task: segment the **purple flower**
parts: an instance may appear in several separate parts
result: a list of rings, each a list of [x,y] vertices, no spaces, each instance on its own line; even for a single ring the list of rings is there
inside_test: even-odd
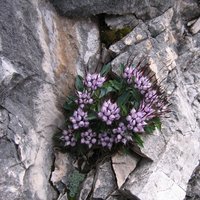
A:
[[[133,74],[135,78],[134,80],[135,82],[135,87],[139,89],[138,90],[142,93],[140,94],[145,94],[152,86],[152,85],[149,79],[147,78],[149,77],[144,76],[142,72],[136,68],[135,67]]]
[[[140,111],[144,113],[145,113],[145,120],[147,121],[151,119],[156,116],[156,111],[153,107],[153,104],[151,103],[147,103],[144,101],[142,101],[141,106],[140,104],[139,111]]]
[[[102,146],[102,147],[106,147],[110,149],[112,148],[114,142],[114,138],[113,135],[111,135],[106,132],[102,133],[101,132],[98,136],[98,144]]]
[[[133,82],[133,77],[134,79],[136,89],[137,88],[140,90],[141,94],[145,94],[151,87],[151,83],[149,79],[145,76],[143,74],[141,70],[137,68],[134,68],[130,66],[131,67],[126,67],[124,71],[122,77],[123,75],[123,78],[127,79],[127,83],[130,84]]]
[[[102,104],[101,110],[98,114],[99,118],[100,118],[105,122],[106,122],[107,125],[111,125],[114,120],[118,120],[120,117],[119,112],[120,114],[120,109],[117,105],[116,103],[112,103],[109,99],[108,101],[104,101],[103,106]]]
[[[126,144],[130,139],[131,141],[131,137],[126,134],[127,128],[124,123],[121,122],[117,128],[113,129],[113,132],[115,135],[114,139],[115,143],[121,143]]]
[[[74,130],[75,129],[76,129],[84,127],[88,127],[89,125],[89,123],[87,119],[87,112],[85,112],[81,109],[83,108],[79,108],[75,111],[74,112],[72,117],[70,117],[70,121],[72,122]]]
[[[75,146],[77,141],[76,140],[74,136],[73,131],[70,126],[69,128],[68,126],[68,129],[67,130],[63,130],[63,136],[60,138],[65,141],[65,146],[70,146],[74,147]]]
[[[87,87],[93,89],[91,90],[96,90],[98,88],[102,86],[106,79],[99,74],[92,74],[88,73],[86,77],[84,83]]]
[[[77,93],[78,99],[77,101],[76,99],[76,103],[79,104],[79,105],[82,109],[84,106],[84,105],[88,104],[92,104],[93,103],[93,99],[91,97],[91,93],[87,91],[83,92],[78,91]]]
[[[81,133],[81,143],[84,144],[88,145],[89,149],[90,147],[91,149],[92,145],[96,144],[97,140],[96,138],[97,134],[90,129],[86,131]]]
[[[133,82],[132,81],[134,69],[133,67],[127,67],[124,69],[123,76],[122,74],[123,78],[127,79],[127,83],[129,84]]]
[[[154,104],[158,102],[158,95],[156,90],[150,90],[145,94],[144,99],[144,101],[147,103],[153,103]]]
[[[113,129],[113,133],[116,133],[114,134],[119,133],[120,133],[120,134],[125,132],[127,129],[127,128],[123,122],[120,122],[117,128]]]
[[[133,108],[130,113],[126,118],[126,119],[128,123],[127,128],[130,130],[132,130],[136,132],[144,132],[144,127],[147,123],[145,122],[146,118],[145,114],[146,116],[146,113],[145,112],[140,110],[138,111],[137,111]]]
[[[163,100],[160,100],[155,106],[156,110],[158,115],[160,115],[166,112],[167,112],[167,102]]]

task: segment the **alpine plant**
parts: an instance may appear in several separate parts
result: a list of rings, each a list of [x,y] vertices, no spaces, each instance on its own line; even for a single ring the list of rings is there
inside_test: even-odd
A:
[[[92,74],[86,71],[85,77],[77,76],[76,80],[75,95],[69,98],[65,105],[67,119],[66,122],[66,127],[63,131],[60,139],[66,148],[79,148],[81,145],[85,149],[107,149],[111,150],[117,147],[123,146],[128,148],[131,145],[137,143],[142,146],[141,134],[145,134],[152,133],[156,128],[160,128],[161,126],[160,118],[168,112],[168,102],[166,94],[159,88],[161,88],[153,78],[152,73],[147,64],[143,65],[139,64],[135,67],[130,63],[123,66],[120,75],[112,72],[111,67],[107,65],[102,68],[101,72]]]

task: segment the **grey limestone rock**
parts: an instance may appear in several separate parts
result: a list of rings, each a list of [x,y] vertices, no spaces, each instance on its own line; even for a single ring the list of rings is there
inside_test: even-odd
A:
[[[157,131],[152,135],[146,135],[142,136],[144,140],[144,148],[134,149],[140,156],[146,157],[152,161],[144,161],[140,163],[120,190],[127,198],[133,198],[143,200],[161,200],[169,199],[182,200],[186,196],[187,184],[194,169],[198,165],[200,145],[199,140],[199,105],[198,98],[199,86],[199,68],[197,63],[199,62],[199,49],[200,47],[198,42],[199,34],[194,37],[188,35],[188,43],[182,43],[182,47],[177,52],[177,47],[176,34],[173,29],[174,25],[172,19],[174,15],[172,10],[169,10],[161,16],[145,23],[142,30],[149,37],[137,43],[124,44],[124,38],[109,48],[114,50],[118,55],[111,63],[114,71],[118,72],[118,68],[119,64],[126,61],[131,54],[143,54],[148,55],[150,66],[159,81],[165,78],[161,85],[166,88],[166,92],[172,97],[170,101],[172,104],[171,109],[172,111],[167,119],[163,119],[163,126],[161,132]],[[154,23],[157,33],[151,37],[154,32],[152,28]],[[130,34],[137,33],[136,26]],[[160,29],[162,23],[164,26]],[[135,60],[137,64],[137,57]]]
[[[95,171],[93,170],[91,170],[87,175],[87,176],[84,181],[82,185],[81,191],[80,191],[78,199],[81,200],[85,200],[89,199],[92,193],[94,182]]]
[[[190,31],[194,34],[198,33],[200,30],[200,18],[198,18],[194,23],[190,29]]]
[[[104,163],[99,165],[97,171],[96,175],[95,176],[95,180],[93,192],[92,198],[95,200],[96,199],[106,199],[117,187],[116,183],[115,178],[114,172],[112,171],[111,162],[108,162],[108,161]]]
[[[200,197],[200,164],[194,171],[194,172],[189,182],[187,190],[187,194],[185,200],[198,200]]]
[[[78,21],[60,17],[50,3],[40,0],[27,0],[13,1],[6,0],[0,2],[0,150],[1,154],[0,158],[1,162],[0,167],[2,174],[0,178],[0,200],[9,199],[49,200],[58,198],[59,195],[57,189],[52,182],[56,180],[54,172],[52,176],[53,163],[54,159],[53,152],[52,136],[64,122],[64,117],[61,111],[66,96],[73,86],[74,82],[74,78],[77,73],[82,71],[81,60],[88,62],[89,57],[96,56],[99,42],[96,22],[90,21]],[[82,30],[87,27],[92,32],[87,32],[83,38]],[[82,53],[80,49],[84,49]],[[86,52],[87,56],[83,56]]]
[[[73,87],[76,73],[83,74],[83,66],[89,62],[96,66],[101,51],[98,24],[95,18],[87,18],[99,14],[107,14],[112,16],[106,16],[106,23],[112,27],[119,28],[129,25],[134,29],[121,40],[110,46],[109,51],[117,55],[111,64],[115,72],[119,72],[119,64],[126,61],[130,55],[140,55],[135,58],[136,64],[142,54],[146,55],[158,81],[167,78],[162,82],[162,86],[171,97],[172,111],[167,119],[163,119],[162,132],[157,131],[151,136],[143,136],[144,142],[144,148],[134,147],[134,151],[141,157],[141,161],[133,159],[132,168],[127,165],[122,171],[127,168],[121,181],[120,167],[116,168],[116,164],[106,162],[98,166],[96,175],[90,174],[86,180],[80,198],[86,198],[114,200],[124,199],[157,200],[195,200],[199,198],[199,174],[200,130],[200,92],[199,88],[200,72],[199,64],[200,60],[200,43],[199,20],[190,21],[199,18],[200,12],[198,0],[168,1],[152,0],[148,1],[130,0],[116,1],[111,0],[93,1],[50,0],[62,15],[82,17],[71,19],[60,16],[48,1],[38,0],[0,1],[0,153],[0,167],[2,174],[0,178],[0,199],[5,200],[17,199],[40,200],[66,199],[65,186],[60,188],[59,182],[68,182],[65,178],[68,160],[65,155],[59,154],[54,165],[54,151],[52,143],[52,134],[64,123],[64,118],[61,108],[66,96]],[[116,159],[114,163],[125,159],[125,157]],[[116,191],[119,185],[120,190]]]
[[[167,1],[161,0],[162,1],[154,0],[147,1],[131,0],[133,1],[127,0],[120,0],[122,1],[114,0],[97,0],[93,1],[85,0],[80,1],[66,0],[59,0],[61,1],[54,0],[50,0],[53,4],[62,15],[71,16],[88,16],[100,14],[104,13],[109,14],[119,15],[130,14],[130,13],[134,14],[138,17],[142,17],[144,19],[155,17],[161,14],[174,5],[175,1],[171,0],[166,2]]]
[[[139,21],[135,16],[135,15],[128,14],[130,15],[114,16],[116,15],[106,16],[105,18],[105,22],[107,25],[108,26],[112,29],[121,29],[125,27],[134,28],[139,22]]]
[[[65,193],[68,183],[68,178],[70,174],[71,174],[74,169],[73,164],[72,166],[73,160],[67,153],[55,152],[54,170],[53,171],[51,175],[51,179],[50,179],[53,185],[56,187],[60,194],[61,194]]]
[[[117,184],[118,188],[122,188],[121,187],[126,181],[128,177],[133,171],[136,168],[138,161],[139,163],[140,157],[135,154],[129,154],[125,155],[121,152],[122,153],[118,152],[112,158],[112,162],[113,170],[115,174],[117,180]]]

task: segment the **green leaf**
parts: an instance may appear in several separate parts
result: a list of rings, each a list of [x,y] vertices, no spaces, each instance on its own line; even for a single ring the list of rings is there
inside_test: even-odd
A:
[[[125,68],[125,65],[124,64],[120,64],[120,65],[119,67],[121,72],[122,74]]]
[[[71,111],[76,108],[76,102],[75,104],[76,97],[72,95],[69,95],[67,98],[67,100],[64,104],[63,106],[65,110],[70,111]]]
[[[130,102],[132,107],[133,107],[137,110],[139,108],[140,104],[140,102],[138,101],[132,101]]]
[[[76,132],[75,132],[74,136],[76,140],[79,140],[81,137],[80,133]]]
[[[135,133],[134,133],[133,137],[136,142],[139,146],[144,147],[143,144],[144,143],[139,134]]]
[[[131,94],[131,98],[136,99],[134,100],[140,101],[141,99],[140,93],[134,88],[131,88],[130,92]]]
[[[90,114],[89,112],[87,119],[90,121],[96,119],[97,119],[97,117],[96,112],[91,112]]]
[[[122,146],[120,149],[124,155],[130,155],[131,153],[130,148],[129,150],[126,146]]]
[[[110,86],[106,87],[101,88],[99,98],[101,98],[111,92],[117,91],[115,90],[116,89]]]
[[[72,108],[70,104],[66,103],[65,103],[63,107],[64,107],[65,110],[71,110],[71,108]]]
[[[130,92],[126,91],[120,96],[119,97],[117,100],[117,102],[120,107],[128,102],[130,96]]]
[[[152,124],[147,125],[144,129],[147,134],[152,134],[155,130],[155,126],[152,122]]]
[[[101,87],[100,92],[99,98],[101,98],[106,95],[106,90],[107,92],[106,88],[102,88]]]
[[[106,76],[109,72],[111,69],[111,65],[109,64],[105,65],[104,65],[100,73],[102,76]]]
[[[63,107],[64,107],[65,110],[70,111],[74,110],[76,107],[76,103],[72,101],[69,102],[69,101],[65,103]]]
[[[121,109],[122,116],[127,116],[128,114],[128,110],[126,106],[127,105],[122,104],[124,105],[121,105],[120,109]]]
[[[67,97],[67,101],[65,102],[74,102],[76,100],[76,96],[72,95],[68,95]]]
[[[84,87],[83,82],[83,78],[79,75],[77,75],[76,78],[75,82],[75,86],[78,91],[83,91]]]
[[[122,86],[122,82],[119,82],[115,80],[111,80],[110,83],[112,87],[119,91],[120,89],[121,91]]]
[[[147,126],[144,128],[146,133],[151,134],[155,131],[156,127],[158,130],[161,130],[161,122],[159,117],[156,117],[154,118],[148,122]]]
[[[156,128],[160,131],[161,129],[161,122],[159,117],[154,117],[156,118],[152,118],[154,119],[152,120]]]

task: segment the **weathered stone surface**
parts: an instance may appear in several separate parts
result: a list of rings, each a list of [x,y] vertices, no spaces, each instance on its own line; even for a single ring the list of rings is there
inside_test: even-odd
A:
[[[71,16],[88,16],[105,13],[110,14],[120,15],[134,13],[137,17],[141,17],[144,19],[155,17],[161,14],[174,5],[174,1],[172,0],[165,2],[167,1],[160,1],[154,0],[146,1],[132,0],[134,1],[123,0],[119,1],[115,0],[103,0],[99,1],[99,0],[94,1],[84,0],[80,1],[66,0],[62,0],[58,1],[54,0],[50,0],[53,4],[62,15]]]
[[[74,77],[77,72],[82,74],[83,70],[81,66],[89,61],[95,66],[99,57],[100,45],[97,21],[93,19],[69,19],[59,16],[49,2],[41,0],[17,1],[4,0],[0,2],[0,153],[0,167],[2,174],[0,178],[0,199],[48,200],[55,199],[66,199],[67,195],[60,189],[61,195],[57,190],[55,183],[68,180],[61,178],[66,170],[63,164],[59,163],[60,169],[56,168],[52,175],[53,161],[52,136],[57,127],[65,121],[60,109],[65,97],[72,88],[74,81]],[[151,136],[144,136],[144,148],[137,149],[137,153],[151,160],[143,158],[134,171],[120,190],[121,193],[113,193],[117,187],[115,177],[109,161],[98,167],[97,174],[95,178],[94,191],[91,196],[97,199],[118,199],[163,200],[183,200],[187,189],[187,200],[199,199],[199,172],[198,167],[187,188],[187,183],[194,169],[198,165],[200,148],[200,95],[199,86],[200,74],[199,67],[200,37],[198,21],[189,22],[199,17],[200,11],[198,0],[168,1],[159,1],[155,0],[145,1],[111,1],[107,0],[95,2],[89,1],[52,1],[62,14],[71,15],[94,15],[102,13],[112,14],[113,17],[106,17],[106,21],[109,26],[119,28],[128,25],[135,29],[116,44],[111,45],[110,50],[118,55],[111,63],[114,71],[118,72],[118,64],[126,61],[131,54],[142,54],[149,55],[150,66],[160,80],[166,77],[168,78],[161,84],[171,96],[172,111],[167,119],[163,121],[162,132],[156,132]],[[93,181],[91,177],[88,181],[88,192]],[[125,15],[114,17],[113,15]],[[140,57],[136,57],[136,63]]]
[[[59,200],[68,200],[68,197],[66,192],[64,195],[60,195],[58,199]]]
[[[200,9],[200,5],[198,0],[182,0],[184,1],[177,2],[177,3],[176,7],[179,12],[181,15],[181,17],[185,20],[183,21],[188,21],[193,19],[197,17],[199,17],[200,12],[199,7]]]
[[[124,27],[135,28],[139,22],[139,20],[134,16],[136,15],[125,15],[123,16],[106,16],[105,18],[105,22],[107,25],[108,26],[112,29],[120,29],[124,28]]]
[[[145,158],[147,158],[153,161],[155,161],[159,159],[160,157],[161,151],[162,153],[165,149],[166,142],[164,138],[163,133],[160,132],[156,130],[153,135],[141,135],[142,140],[144,141],[144,145],[143,148],[139,147],[136,143],[132,148],[132,150],[136,152],[139,155]],[[154,146],[154,148],[151,147]]]
[[[187,190],[187,194],[185,200],[196,200],[200,199],[200,164],[195,170],[189,182],[189,184]]]
[[[0,158],[1,162],[0,167],[2,174],[0,178],[1,183],[0,188],[1,199],[22,199],[47,200],[56,199],[58,195],[52,184],[50,179],[53,167],[53,154],[52,137],[56,130],[56,127],[61,127],[64,121],[63,115],[60,111],[66,96],[74,84],[74,80],[77,70],[81,72],[81,58],[86,62],[89,57],[95,55],[98,51],[98,39],[97,25],[93,22],[71,20],[58,16],[51,4],[45,1],[35,0],[26,1],[26,0],[16,1],[18,0],[10,1],[6,0],[0,2],[0,95],[0,150],[1,154]],[[84,39],[85,45],[80,39],[83,35],[79,30],[84,30],[85,26],[92,31],[85,34]],[[79,50],[84,48],[84,53]],[[91,46],[95,40],[95,45]],[[87,56],[83,55],[87,52]]]
[[[153,38],[154,37],[155,37],[165,30],[170,27],[170,23],[172,19],[173,15],[174,12],[172,8],[171,8],[168,10],[162,15],[158,17],[153,19],[148,22],[148,29],[150,32]]]
[[[60,194],[63,194],[66,190],[68,183],[68,178],[70,174],[73,170],[74,169],[72,164],[73,162],[72,158],[71,158],[68,154],[59,152],[55,152],[54,170],[53,171],[51,175],[51,179],[50,179],[53,185],[56,187]]]
[[[124,154],[119,152],[120,153],[115,154],[112,158],[112,164],[113,168],[117,181],[118,188],[121,188],[122,184],[123,185],[130,174],[135,169],[137,164],[140,159],[140,157],[136,155],[132,154],[134,155],[129,154],[125,155]]]
[[[8,133],[8,129],[9,119],[8,111],[7,111],[4,109],[0,109],[0,138],[4,136]]]
[[[117,190],[113,192],[106,200],[130,200],[128,199],[122,194]]]
[[[87,175],[87,176],[82,185],[82,188],[79,194],[79,195],[78,199],[81,200],[87,200],[90,196],[92,193],[93,187],[94,177],[95,173],[93,169],[92,171],[90,171]]]
[[[199,85],[199,68],[197,63],[199,62],[199,50],[200,46],[198,42],[199,36],[193,37],[188,37],[188,42],[182,43],[179,49],[181,53],[177,52],[176,40],[173,29],[172,31],[173,23],[172,18],[173,14],[173,10],[169,10],[161,16],[150,21],[144,27],[142,31],[149,36],[154,32],[150,27],[154,23],[158,25],[153,27],[159,32],[151,37],[138,43],[133,42],[130,46],[124,44],[124,38],[109,48],[115,47],[114,51],[120,55],[112,61],[113,70],[118,72],[118,67],[120,63],[124,63],[131,54],[148,53],[152,70],[156,73],[156,77],[161,80],[166,77],[168,78],[162,82],[162,86],[167,88],[167,92],[171,95],[172,111],[169,115],[169,118],[163,120],[163,125],[162,132],[155,132],[154,135],[144,135],[144,148],[141,148],[137,153],[154,161],[139,165],[134,171],[127,182],[123,186],[120,191],[128,197],[143,200],[153,199],[156,200],[165,200],[169,199],[180,200],[184,199],[186,192],[187,184],[194,169],[198,165],[200,147],[199,126],[199,104],[198,99]],[[131,33],[137,32],[135,27]],[[166,24],[160,28],[160,23]]]
[[[23,165],[18,157],[16,150],[16,147],[14,143],[5,138],[1,138],[0,141],[0,152],[2,152],[0,158],[0,165],[2,176],[1,174],[0,183],[1,196],[0,199],[22,199],[22,193],[23,189],[21,186],[23,183],[23,179],[25,172],[24,166]]]
[[[117,187],[114,173],[113,172],[111,167],[111,163],[110,162],[106,162],[104,163],[99,165],[97,171],[95,178],[94,188],[93,190],[93,194],[92,198],[95,200],[96,199],[106,199]]]
[[[81,20],[77,21],[76,25],[76,29],[77,39],[80,57],[78,58],[77,59],[76,66],[77,64],[77,71],[79,74],[83,74],[84,71],[83,66],[85,66],[87,65],[91,71],[91,72],[94,71],[95,68],[98,63],[100,55],[100,40],[99,29],[97,23],[97,21],[93,20],[92,20],[88,18],[87,20]]]
[[[132,31],[128,34],[121,40],[110,46],[109,49],[117,54],[118,54],[124,51],[127,51],[128,47],[129,47],[138,43],[139,43],[144,40],[148,38],[148,33],[143,31],[145,29],[147,29],[145,24],[141,23],[132,30],[134,31]]]
[[[194,34],[198,33],[200,30],[200,18],[198,18],[194,23],[190,29],[190,31]]]

